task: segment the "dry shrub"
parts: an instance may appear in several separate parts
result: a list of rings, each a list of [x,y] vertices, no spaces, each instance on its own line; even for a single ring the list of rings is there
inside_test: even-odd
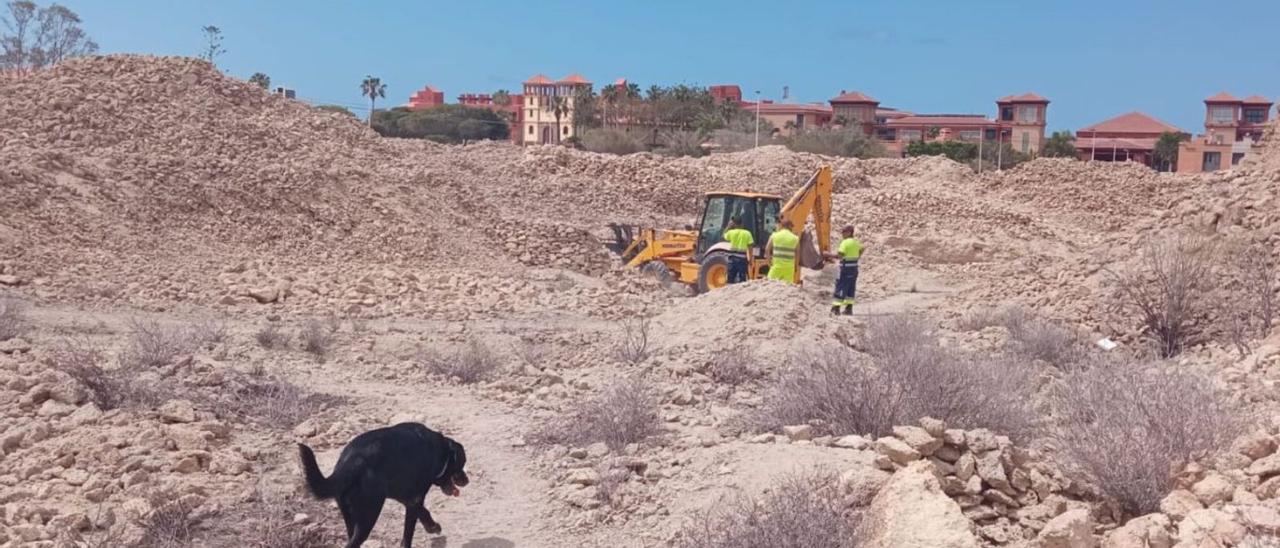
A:
[[[1005,325],[1006,319],[1008,314],[1009,308],[998,309],[996,308],[981,308],[970,311],[957,321],[957,328],[966,331],[980,331],[989,327],[1000,326]]]
[[[335,396],[311,393],[285,379],[271,378],[252,379],[238,376],[228,386],[214,404],[217,414],[225,418],[257,423],[269,427],[287,430],[343,400]]]
[[[832,435],[859,434],[887,435],[895,425],[912,424],[926,416],[940,419],[961,428],[988,428],[1022,440],[1034,433],[1037,417],[1032,405],[1035,382],[1034,372],[1016,360],[956,353],[941,348],[920,320],[906,316],[887,316],[871,321],[862,344],[875,364],[860,363],[860,356],[844,348],[796,353],[765,397],[762,407],[747,419],[751,426],[760,431],[773,431],[785,425],[815,423]]]
[[[1229,253],[1234,259],[1227,264],[1230,270],[1224,280],[1229,281],[1229,286],[1217,296],[1218,305],[1216,310],[1222,334],[1236,349],[1242,357],[1252,351],[1253,339],[1266,337],[1275,324],[1277,279],[1276,263],[1268,246],[1256,243],[1239,245]]]
[[[684,156],[699,157],[705,155],[707,151],[701,146],[707,139],[702,133],[695,131],[670,131],[664,133],[660,138],[661,146],[660,153],[671,156]]]
[[[191,325],[192,335],[202,344],[219,344],[225,342],[229,336],[229,328],[226,320],[220,319],[209,318]]]
[[[268,323],[255,334],[255,339],[262,348],[269,349],[287,348],[292,338],[274,323]]]
[[[1174,475],[1181,466],[1223,448],[1241,432],[1244,425],[1242,417],[1225,396],[1216,390],[1211,377],[1168,365],[1151,365],[1113,361],[1100,361],[1090,366],[1068,374],[1054,392],[1055,414],[1058,419],[1055,435],[1068,462],[1131,517],[1157,511],[1160,502],[1172,489]]]
[[[623,501],[620,495],[623,486],[630,478],[632,471],[626,466],[625,462],[621,462],[617,459],[606,459],[597,468],[599,476],[599,481],[596,485],[596,497],[602,504],[616,509],[621,507]]]
[[[760,497],[744,497],[697,515],[691,524],[682,530],[676,545],[682,548],[850,548],[859,545],[856,533],[857,514],[845,508],[839,493],[839,483],[832,473],[785,476]]]
[[[480,339],[473,338],[450,353],[442,353],[433,349],[427,349],[420,352],[418,360],[424,365],[429,373],[446,377],[465,384],[470,384],[492,379],[503,366],[503,358]]]
[[[649,318],[635,317],[627,317],[620,322],[620,334],[615,347],[615,353],[620,360],[633,365],[640,364],[648,358],[651,352],[650,346],[650,334],[651,322]]]
[[[596,395],[575,405],[571,414],[543,425],[532,437],[540,444],[586,445],[602,441],[613,450],[620,450],[630,443],[639,443],[656,434],[660,430],[659,400],[650,387],[638,377],[621,378],[603,387]]]
[[[1016,350],[1022,356],[1043,361],[1062,369],[1070,368],[1086,357],[1086,347],[1077,333],[1025,311],[1006,314],[1005,323]]]
[[[311,319],[306,322],[303,327],[299,330],[298,337],[305,351],[319,358],[323,358],[329,351],[334,339],[334,330],[331,325],[327,325],[319,320]]]
[[[516,346],[515,350],[518,357],[527,365],[537,367],[541,365],[547,358],[550,353],[549,349],[545,346],[529,342],[523,342]]]
[[[88,391],[90,398],[102,411],[133,406],[149,407],[157,405],[168,399],[173,391],[171,384],[164,382],[139,382],[137,368],[122,367],[115,369],[104,369],[105,358],[100,349],[83,340],[69,340],[56,349],[47,362],[53,368],[63,372],[77,381]]]
[[[1124,273],[1109,272],[1124,306],[1139,317],[1145,329],[1145,335],[1153,340],[1158,356],[1165,358],[1175,356],[1198,335],[1205,302],[1205,294],[1213,278],[1210,274],[1215,254],[1211,243],[1204,238],[1189,236],[1179,236],[1150,242],[1142,251],[1140,267]]]
[[[593,152],[623,155],[644,151],[646,147],[639,139],[624,131],[616,129],[592,129],[583,133],[581,140],[582,147],[586,150]]]
[[[126,367],[137,367],[152,368],[170,365],[177,357],[194,352],[202,343],[196,330],[189,326],[175,325],[165,325],[158,322],[141,320],[134,318],[129,321],[132,332],[127,346],[120,357],[121,364]]]
[[[762,372],[758,357],[752,348],[745,346],[736,346],[716,354],[712,359],[707,369],[707,375],[715,382],[733,386],[737,386],[762,377]]]
[[[25,305],[20,301],[13,299],[0,299],[0,341],[4,341],[17,337],[27,330],[26,311]]]
[[[193,514],[195,509],[186,503],[184,499],[170,493],[154,493],[149,498],[152,509],[138,520],[136,524],[143,530],[142,538],[133,546],[137,548],[185,548],[193,545],[195,539],[198,521]]]

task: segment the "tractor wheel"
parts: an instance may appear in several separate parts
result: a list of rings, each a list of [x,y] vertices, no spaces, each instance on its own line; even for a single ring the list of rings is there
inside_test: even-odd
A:
[[[662,286],[669,287],[673,279],[673,276],[669,268],[663,262],[655,260],[644,264],[641,268],[641,271],[652,276],[660,282]]]
[[[726,253],[712,253],[704,257],[700,265],[696,286],[699,294],[723,287],[728,284],[729,259]]]

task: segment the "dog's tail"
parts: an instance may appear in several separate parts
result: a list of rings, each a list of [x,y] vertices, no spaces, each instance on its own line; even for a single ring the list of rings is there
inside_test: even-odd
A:
[[[315,498],[322,499],[330,499],[335,497],[345,489],[349,474],[343,474],[341,470],[336,470],[332,477],[326,478],[321,472],[312,449],[303,444],[299,444],[299,454],[308,489]]]

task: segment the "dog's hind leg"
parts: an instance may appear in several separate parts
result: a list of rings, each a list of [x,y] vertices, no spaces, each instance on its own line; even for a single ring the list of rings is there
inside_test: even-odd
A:
[[[346,548],[359,548],[369,537],[380,515],[385,499],[381,492],[375,493],[360,490],[352,493],[353,504],[351,508],[354,521],[353,535],[349,536]]]
[[[417,500],[417,515],[427,533],[432,534],[438,534],[442,531],[442,527],[439,523],[435,521],[430,513],[425,507],[422,500]]]
[[[353,514],[350,508],[354,503],[350,495],[344,494],[338,497],[337,503],[345,525],[346,535],[349,540],[353,535],[353,529],[355,522]]]

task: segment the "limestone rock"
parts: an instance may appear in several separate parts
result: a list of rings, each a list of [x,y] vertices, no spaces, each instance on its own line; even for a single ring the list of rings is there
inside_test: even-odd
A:
[[[1192,511],[1179,523],[1177,539],[1180,546],[1184,544],[1190,546],[1234,546],[1242,540],[1247,532],[1245,527],[1233,520],[1231,516],[1221,511],[1212,509],[1201,509]]]
[[[184,400],[170,400],[161,406],[158,410],[160,417],[164,422],[171,423],[190,423],[196,420],[194,405],[190,401]]]
[[[792,441],[799,441],[812,440],[813,436],[813,428],[809,425],[791,425],[791,426],[782,426],[783,433]]]
[[[959,506],[942,492],[938,480],[926,462],[916,461],[894,474],[875,497],[864,515],[864,546],[871,548],[977,548],[979,544]]]
[[[923,428],[910,426],[897,426],[892,429],[893,435],[904,442],[914,450],[923,456],[928,456],[933,454],[937,449],[943,445],[943,441],[939,437],[935,437]]]
[[[904,464],[921,459],[922,455],[917,451],[905,442],[897,438],[886,436],[875,441],[875,448],[877,452],[888,457],[893,463]]]
[[[1175,490],[1164,498],[1159,505],[1160,511],[1176,520],[1180,520],[1184,518],[1193,511],[1202,509],[1203,507],[1196,495],[1186,490]]]
[[[1235,487],[1227,478],[1215,472],[1209,474],[1203,479],[1192,486],[1191,491],[1196,496],[1200,503],[1207,507],[1219,502],[1227,502],[1231,500]]]
[[[1096,544],[1093,534],[1093,521],[1087,509],[1074,509],[1066,512],[1050,520],[1039,533],[1033,545],[1037,548],[1094,548]]]
[[[1102,544],[1102,548],[1171,548],[1174,543],[1172,532],[1173,525],[1169,517],[1161,513],[1154,513],[1132,519],[1106,536]]]

